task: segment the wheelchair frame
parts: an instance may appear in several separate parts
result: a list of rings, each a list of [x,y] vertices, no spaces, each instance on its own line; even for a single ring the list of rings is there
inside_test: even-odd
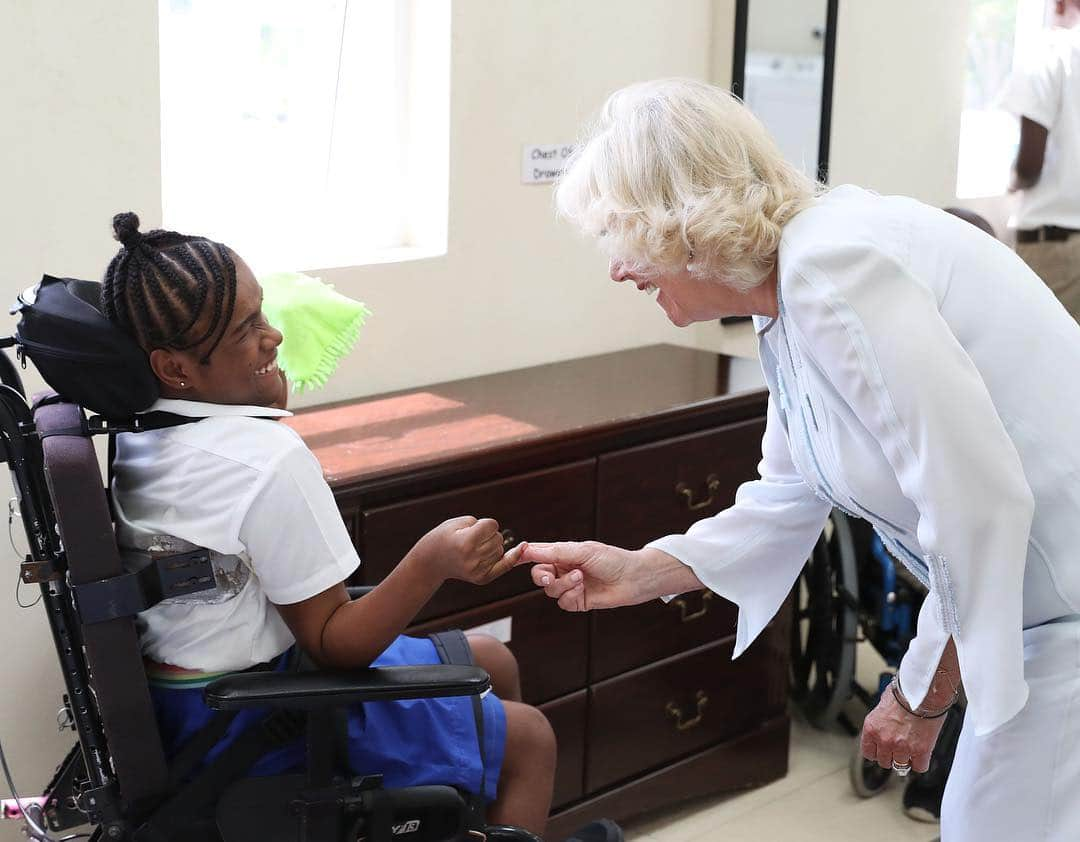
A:
[[[247,745],[247,751],[297,738],[306,732],[307,770],[301,774],[245,779],[246,766],[216,761],[186,781],[166,762],[151,703],[134,624],[135,613],[172,594],[205,588],[205,556],[172,557],[149,574],[124,570],[91,435],[138,430],[140,426],[94,422],[78,406],[54,400],[28,405],[19,372],[5,352],[0,351],[0,445],[10,471],[30,551],[21,565],[20,582],[38,585],[65,682],[64,709],[78,741],[57,769],[43,796],[20,799],[28,836],[37,839],[80,825],[92,824],[91,839],[124,842],[288,840],[402,840],[408,842],[466,839],[537,840],[519,828],[485,826],[475,806],[452,787],[381,788],[381,776],[352,777],[340,762],[336,709],[367,701],[477,695],[491,688],[488,674],[476,667],[442,665],[317,672],[248,672],[225,676],[205,688],[207,705],[222,712],[257,707],[275,710],[257,730],[266,731]],[[201,756],[186,761],[193,772]],[[0,339],[0,349],[15,344]],[[353,598],[365,589],[349,589]]]
[[[792,665],[793,695],[814,727],[825,728],[839,720],[852,734],[858,731],[842,712],[845,704],[854,695],[872,707],[892,676],[892,672],[883,672],[873,693],[864,688],[855,680],[855,645],[866,640],[879,652],[890,669],[895,670],[915,633],[915,619],[924,594],[918,582],[901,572],[869,525],[834,510],[795,588],[796,612],[792,632]]]

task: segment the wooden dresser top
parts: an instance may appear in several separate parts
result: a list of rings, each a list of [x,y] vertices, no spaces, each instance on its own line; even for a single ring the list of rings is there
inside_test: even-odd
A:
[[[612,437],[612,447],[634,443],[632,431],[647,426],[665,425],[665,432],[677,433],[692,419],[708,415],[718,422],[764,413],[766,391],[757,361],[668,345],[656,345],[477,377],[301,410],[285,422],[298,431],[318,458],[334,491],[371,489],[410,475],[457,471],[512,454],[518,457],[564,448],[560,457],[575,458],[574,443],[598,436]]]

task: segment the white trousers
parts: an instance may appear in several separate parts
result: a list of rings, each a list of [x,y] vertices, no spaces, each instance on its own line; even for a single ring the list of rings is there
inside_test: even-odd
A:
[[[941,842],[1077,842],[1080,838],[1080,621],[1047,624],[1024,631],[1025,676],[1031,692],[1025,708],[1012,720],[984,737],[975,737],[966,723],[962,731],[942,804]]]

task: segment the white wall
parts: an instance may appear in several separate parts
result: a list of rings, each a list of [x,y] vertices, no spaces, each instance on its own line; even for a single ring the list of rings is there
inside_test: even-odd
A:
[[[72,4],[54,0],[0,0],[0,167],[3,173],[0,203],[0,304],[5,312],[19,290],[36,281],[43,272],[98,277],[113,252],[110,216],[123,206],[145,209],[145,221],[155,223],[160,208],[157,86],[156,4],[142,0]],[[60,703],[62,682],[42,608],[17,609],[12,598],[18,561],[1,537],[0,651],[5,655],[0,691],[0,737],[21,793],[38,791],[74,740],[71,734],[58,735],[54,715]],[[4,839],[18,839],[16,823],[6,823],[0,830]],[[0,316],[0,334],[9,332],[6,313]],[[2,481],[0,494],[10,495],[10,483]],[[36,596],[32,588],[23,588],[23,598]],[[15,523],[17,545],[26,544]]]
[[[730,78],[732,0],[593,0],[587,4],[570,0],[454,0],[449,253],[440,259],[324,272],[339,288],[368,302],[375,313],[356,352],[316,400],[331,400],[662,341],[716,348],[750,344],[745,329],[734,336],[709,323],[682,332],[668,325],[652,301],[605,281],[606,265],[594,247],[552,219],[550,187],[518,184],[521,145],[569,140],[610,90],[635,80],[685,74],[727,83]],[[76,4],[55,0],[0,0],[0,157],[4,172],[0,219],[0,305],[44,272],[97,278],[115,248],[109,236],[109,219],[116,210],[136,209],[147,227],[160,224],[156,5],[150,0],[101,0]],[[964,18],[955,6],[927,0],[841,0],[833,163],[835,178],[948,202],[954,182]],[[29,792],[42,785],[71,738],[56,736],[53,717],[61,685],[41,609],[23,611],[0,601],[0,645],[7,656],[0,705],[0,733],[20,786]],[[0,551],[13,584],[17,558]],[[0,837],[16,839],[13,825],[0,830]]]
[[[969,4],[961,0],[905,0],[840,0],[829,182],[835,184],[854,183],[885,193],[902,193],[942,206],[954,203],[956,172]]]
[[[606,265],[595,247],[552,219],[551,187],[519,184],[521,146],[527,143],[558,143],[574,139],[582,122],[612,89],[628,82],[663,75],[706,76],[710,54],[710,4],[704,0],[683,1],[676,16],[664,1],[580,3],[567,0],[497,3],[457,0],[453,20],[449,253],[442,259],[328,271],[322,276],[366,301],[375,311],[358,349],[321,397],[325,400],[660,341],[689,341],[688,335],[674,329],[629,291],[606,282]]]

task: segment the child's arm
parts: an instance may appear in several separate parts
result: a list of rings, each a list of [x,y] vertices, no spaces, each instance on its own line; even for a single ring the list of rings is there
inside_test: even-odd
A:
[[[294,604],[276,606],[301,647],[321,666],[337,668],[367,667],[405,628],[448,577],[485,585],[513,567],[520,550],[504,554],[501,534],[495,520],[460,517],[445,522],[424,536],[376,588],[358,600],[350,601],[343,583],[339,583],[310,598]]]

